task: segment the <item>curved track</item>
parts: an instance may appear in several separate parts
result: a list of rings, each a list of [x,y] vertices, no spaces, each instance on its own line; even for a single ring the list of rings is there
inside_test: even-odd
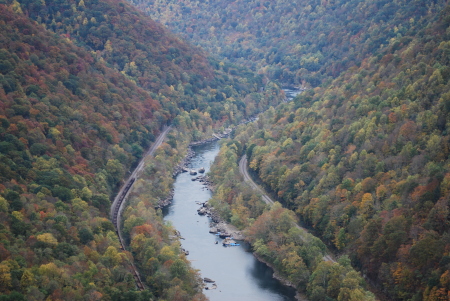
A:
[[[274,204],[274,201],[264,192],[262,188],[253,181],[248,172],[247,167],[247,158],[245,154],[241,159],[239,163],[239,170],[242,175],[243,175],[245,182],[246,182],[255,190],[261,194],[263,201],[267,204]]]
[[[112,221],[116,229],[116,232],[119,238],[122,250],[125,250],[125,246],[121,231],[121,216],[129,193],[135,181],[139,176],[143,169],[145,160],[148,156],[152,156],[156,149],[160,146],[170,129],[170,126],[165,126],[162,131],[153,144],[141,160],[138,165],[126,181],[117,194],[111,206],[110,215]],[[135,266],[133,262],[130,261],[129,263],[133,271],[135,282],[138,289],[142,290],[146,289]]]
[[[239,170],[242,175],[243,175],[244,179],[244,181],[248,184],[255,190],[259,193],[261,194],[263,201],[267,204],[274,204],[274,202],[264,191],[260,186],[255,183],[249,174],[247,168],[247,156],[245,155],[244,154],[239,162]],[[329,254],[325,254],[322,258],[326,261],[336,262]],[[295,224],[296,227],[306,232],[309,232],[304,228],[302,227],[297,224]],[[302,235],[301,238],[304,242],[305,239]]]

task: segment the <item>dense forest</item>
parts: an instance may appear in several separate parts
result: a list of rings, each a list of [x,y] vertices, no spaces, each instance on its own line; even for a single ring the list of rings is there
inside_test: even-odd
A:
[[[253,0],[222,1],[218,0],[195,1],[163,0],[129,0],[133,3],[166,26],[224,60],[243,64],[251,67],[254,71],[287,84],[304,85],[314,87],[327,82],[349,68],[358,65],[369,55],[390,44],[392,39],[427,26],[428,22],[438,16],[439,10],[446,1],[438,0],[429,1],[387,0],[364,1],[356,0],[316,0],[296,1],[276,0],[271,1]]]
[[[188,144],[265,110],[256,122],[239,126],[232,140],[225,142],[210,175],[217,187],[211,202],[224,218],[244,230],[256,254],[312,300],[374,300],[367,283],[382,297],[389,300],[448,300],[450,296],[450,161],[449,129],[450,93],[450,8],[445,1],[366,0],[248,1],[169,1],[71,0],[60,1],[0,0],[0,219],[0,300],[203,300],[201,279],[179,248],[179,242],[155,206],[171,192],[173,167],[186,155]],[[129,206],[124,212],[123,232],[129,247],[122,250],[108,214],[112,196],[166,123],[172,123],[173,129],[134,185]],[[269,208],[247,187],[241,185],[237,165],[240,156],[247,155],[252,174],[280,202]],[[271,80],[286,84],[303,85],[309,89],[287,104],[278,85]],[[134,262],[139,268],[147,289],[138,291],[128,263]],[[191,45],[148,17],[147,13],[202,48]],[[337,262],[322,260],[327,247],[337,255]],[[314,236],[292,226],[296,220],[312,231]]]
[[[149,92],[151,97],[159,102],[163,108],[156,117],[162,122],[173,118],[182,111],[189,111],[197,109],[210,115],[212,119],[232,122],[240,118],[252,115],[268,105],[257,95],[250,94],[258,91],[267,83],[262,76],[257,76],[243,67],[208,59],[201,50],[183,42],[163,27],[150,19],[125,2],[115,1],[56,1],[50,5],[43,5],[39,2],[21,1],[21,9],[34,20],[43,26],[89,51],[94,59],[119,72],[132,82]],[[111,102],[111,91],[106,89],[104,97]],[[275,105],[277,100],[273,97],[268,104]],[[72,82],[72,89],[76,92],[76,84]]]
[[[336,299],[343,300],[350,297],[340,295],[345,275],[330,267],[320,267],[321,281],[313,271],[321,264],[310,260],[301,242],[297,246],[287,222],[280,225],[280,218],[287,221],[299,218],[300,222],[314,231],[337,254],[346,256],[379,291],[381,296],[391,300],[448,300],[450,295],[449,276],[449,178],[449,70],[450,10],[443,1],[244,1],[131,1],[177,33],[218,55],[219,60],[243,63],[259,73],[284,83],[303,85],[310,88],[292,102],[267,111],[254,123],[238,130],[234,140],[222,146],[222,152],[211,175],[219,184],[213,202],[222,216],[241,228],[246,229],[256,252],[275,264],[281,273],[300,287],[306,288],[309,297],[314,300]],[[295,213],[295,217],[279,208],[268,209],[247,189],[238,183],[237,161],[242,153],[248,156],[250,169],[281,204]],[[313,243],[317,254],[322,247]],[[332,280],[333,275],[339,279],[339,285]],[[268,224],[272,232],[263,232]],[[304,267],[314,268],[307,274]],[[347,284],[360,282],[349,280]]]
[[[201,50],[187,44],[125,2],[115,1],[15,1],[0,1],[0,217],[0,300],[204,300],[199,276],[179,250],[179,243],[156,209],[158,197],[166,197],[171,187],[171,168],[183,155],[189,142],[281,102],[283,95],[278,87],[242,67],[209,59]],[[130,169],[135,165],[166,123],[173,123],[175,128],[157,154],[157,164],[149,162],[143,177],[161,186],[150,193],[141,189],[139,180],[132,195],[137,201],[134,209],[125,212],[124,232],[130,249],[121,249],[114,227],[108,217],[111,199]],[[146,287],[144,291],[137,290],[129,264],[131,260],[139,267]]]
[[[329,257],[324,257],[328,251],[326,246],[320,239],[309,233],[304,229],[297,227],[298,220],[294,211],[284,208],[277,202],[272,205],[265,205],[260,195],[255,193],[243,180],[239,172],[238,161],[240,156],[245,155],[243,144],[237,140],[228,140],[223,143],[220,151],[209,174],[216,185],[213,197],[209,202],[224,219],[232,223],[244,232],[258,259],[270,264],[278,275],[298,291],[307,294],[308,300],[314,301],[325,300],[362,300],[371,301],[375,300],[375,296],[368,290],[368,286],[360,274],[352,267],[350,259],[347,255],[342,256],[336,261]]]
[[[246,154],[249,160],[249,168],[282,205],[292,210],[304,225],[310,228],[338,254],[347,255],[353,266],[360,270],[379,290],[382,296],[390,300],[448,300],[450,295],[449,276],[450,265],[449,164],[449,73],[450,7],[445,7],[435,17],[435,21],[420,29],[410,31],[391,39],[389,44],[343,73],[329,84],[306,91],[289,103],[267,110],[256,122],[240,128],[228,146],[229,157],[234,153],[235,159],[229,166],[236,166],[239,155]],[[258,236],[261,226],[255,215],[254,201],[239,190],[231,177],[219,173],[217,179],[225,185],[217,194],[222,201],[220,209],[231,221],[248,228],[252,235],[256,234],[255,249],[275,258],[278,253],[269,253],[275,249],[282,249],[289,236],[282,240],[277,236]],[[336,289],[330,289],[331,281],[316,282],[312,273],[307,286],[308,295],[314,300],[341,299]],[[280,270],[293,268],[280,260]],[[334,273],[330,268],[321,275],[328,277]],[[300,247],[296,252],[301,258],[303,253]],[[291,275],[303,276],[293,269]],[[270,215],[263,213],[264,218],[270,220]],[[313,292],[314,285],[322,288]]]

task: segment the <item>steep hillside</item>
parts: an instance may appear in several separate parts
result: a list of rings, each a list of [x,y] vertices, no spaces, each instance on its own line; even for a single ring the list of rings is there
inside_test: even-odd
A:
[[[353,66],[359,66],[363,59],[390,43],[390,39],[403,35],[413,34],[425,26],[431,18],[435,17],[445,1],[401,0],[392,1],[382,0],[368,1],[350,0],[326,0],[288,1],[284,0],[268,1],[251,0],[223,1],[218,0],[200,1],[155,0],[129,0],[134,4],[162,23],[210,52],[234,62],[239,62],[282,82],[292,84],[306,84],[314,87],[337,76],[342,72]]]
[[[113,0],[95,1],[56,1],[46,4],[39,2],[23,0],[15,2],[25,13],[48,29],[72,41],[76,44],[89,50],[95,59],[105,63],[111,68],[121,73],[133,82],[151,93],[152,98],[159,101],[163,108],[161,119],[173,118],[182,111],[190,111],[196,109],[209,114],[213,120],[223,120],[231,122],[261,110],[264,105],[250,98],[244,99],[250,93],[259,91],[263,84],[262,78],[240,67],[229,64],[221,64],[217,61],[209,61],[201,50],[187,44],[126,2]]]
[[[230,139],[221,145],[221,149],[209,173],[209,177],[215,184],[213,196],[208,202],[221,217],[233,224],[245,233],[246,239],[250,244],[255,255],[273,268],[277,276],[287,281],[302,294],[307,293],[308,300],[316,301],[323,300],[337,300],[342,301],[353,300],[376,301],[375,295],[369,291],[367,283],[359,272],[354,269],[348,256],[341,256],[335,260],[330,256],[326,246],[321,240],[297,225],[298,219],[293,211],[285,208],[278,202],[268,206],[267,196],[263,197],[247,184],[246,176],[242,177],[241,170],[247,168],[239,158],[245,155],[244,146],[240,141]]]
[[[152,295],[135,293],[135,284],[126,264],[129,254],[120,250],[112,223],[106,218],[110,202],[109,196],[126,171],[137,159],[161,126],[153,116],[161,106],[148,93],[137,87],[122,75],[98,62],[87,52],[51,34],[21,14],[1,4],[0,13],[0,96],[1,102],[0,155],[1,251],[1,291],[4,300],[33,300],[92,298],[96,300],[105,297],[116,299],[126,293],[138,299],[146,300]],[[105,94],[110,93],[110,100]]]
[[[268,111],[255,123],[237,135],[236,140],[247,147],[250,168],[284,205],[296,211],[302,222],[311,227],[339,253],[348,254],[355,265],[392,300],[447,300],[450,293],[449,279],[450,261],[450,217],[449,213],[450,181],[449,140],[450,80],[450,6],[436,14],[438,21],[429,23],[422,29],[390,39],[389,44],[380,49],[358,66],[352,67],[327,86],[306,91],[290,103]],[[317,284],[326,290],[328,284]]]
[[[200,51],[182,42],[126,3],[94,1],[90,4],[82,1],[75,3],[45,1],[0,4],[0,219],[0,300],[144,300],[155,299],[202,300],[200,281],[176,243],[169,239],[172,229],[164,224],[160,215],[156,214],[152,201],[158,197],[149,193],[152,200],[140,207],[139,219],[125,226],[140,241],[132,246],[133,253],[120,249],[114,228],[108,217],[111,196],[131,168],[135,165],[164,124],[174,120],[184,144],[226,124],[237,121],[244,116],[253,114],[269,104],[279,104],[282,95],[276,85],[269,85],[263,93],[256,93],[264,83],[244,69],[233,66],[210,63]],[[128,262],[139,252],[138,259],[151,255],[152,261],[138,263],[146,269],[144,276],[148,290],[137,292]],[[176,153],[177,141],[171,135],[163,151]],[[170,172],[165,171],[164,189],[170,189]]]

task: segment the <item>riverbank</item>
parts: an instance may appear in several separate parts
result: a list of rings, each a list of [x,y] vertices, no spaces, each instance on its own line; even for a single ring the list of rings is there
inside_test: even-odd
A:
[[[279,281],[272,277],[273,271],[266,265],[257,260],[248,249],[247,245],[241,243],[240,246],[226,247],[222,246],[222,239],[218,236],[209,233],[211,221],[205,214],[198,214],[198,209],[211,198],[211,193],[201,180],[191,181],[199,175],[190,175],[188,171],[177,175],[174,184],[175,194],[172,204],[162,210],[163,215],[165,220],[178,230],[183,238],[180,242],[185,254],[190,253],[186,257],[196,269],[200,271],[202,278],[207,277],[215,281],[217,289],[204,290],[205,295],[216,301],[239,300],[254,300],[277,301],[284,300],[295,301],[295,290],[290,287],[285,286]],[[196,154],[187,167],[189,171],[193,169],[197,170],[201,167],[205,167],[205,173],[209,171],[211,164],[219,151],[219,145],[217,141],[192,148]],[[229,232],[240,239],[245,237],[239,237],[239,230],[221,222],[218,226],[225,232]],[[186,147],[183,153],[186,154]]]
[[[173,178],[174,178],[179,174],[188,170],[188,165],[191,161],[191,159],[195,156],[195,152],[192,149],[193,146],[197,146],[216,141],[226,137],[230,134],[233,129],[234,128],[228,128],[222,133],[216,134],[212,134],[213,137],[205,139],[199,141],[191,142],[188,147],[187,153],[184,159],[176,166],[175,167],[172,174]]]
[[[210,231],[213,226],[218,232],[225,233],[235,240],[245,241],[246,238],[243,232],[233,225],[223,220],[215,210],[207,202],[203,203],[197,203],[203,206],[198,211],[203,208],[207,209],[200,215],[205,214],[214,222],[210,224]],[[190,143],[188,147],[187,153],[183,160],[174,168],[172,175],[175,178],[181,173],[189,171],[189,165],[196,154],[192,147],[194,146],[198,146],[213,142],[229,136],[233,129],[229,128],[219,135],[214,134],[212,138],[202,140]],[[253,257],[271,269],[272,273],[271,274],[272,278],[277,280],[287,287],[296,288],[293,284],[279,275],[271,264],[265,261],[252,252]],[[202,182],[202,184],[206,190],[214,191],[214,184],[209,180],[208,176],[202,176],[195,181]],[[172,190],[167,198],[158,203],[158,208],[162,208],[166,207],[172,203],[174,195],[174,190]],[[307,299],[296,291],[296,300],[303,301],[307,301]]]
[[[235,226],[229,223],[222,219],[218,213],[214,208],[210,206],[208,202],[198,204],[202,206],[196,211],[202,215],[206,215],[213,221],[210,225],[210,233],[220,233],[228,235],[235,240],[245,241],[246,237],[244,233]],[[260,262],[270,267],[273,272],[271,277],[279,281],[284,285],[291,288],[295,289],[296,293],[295,300],[302,301],[308,301],[306,296],[297,291],[295,285],[277,273],[277,272],[274,266],[260,257],[254,252],[252,252],[253,256]],[[204,176],[203,184],[206,188],[213,192],[214,192],[214,187],[213,183],[209,180],[207,176]],[[208,143],[206,141],[200,144]]]
[[[181,173],[188,170],[187,166],[190,164],[191,160],[195,155],[195,153],[192,149],[192,146],[197,146],[216,141],[226,137],[230,134],[233,128],[227,128],[223,133],[217,134],[213,134],[214,137],[198,141],[191,142],[188,147],[186,156],[184,158],[180,163],[175,166],[172,172],[172,177],[174,178]],[[174,190],[172,189],[167,197],[163,200],[159,200],[154,209],[161,209],[170,205],[172,202],[174,194]],[[207,181],[207,177],[203,177],[206,178],[205,183],[208,189],[211,189],[211,184]]]
[[[234,128],[235,127],[231,127],[229,128],[228,128],[224,131],[221,133],[216,133],[212,134],[213,137],[198,141],[192,142],[189,145],[189,147],[201,145],[207,143],[213,142],[221,139],[227,137],[231,133]]]
[[[186,156],[182,159],[180,163],[175,166],[172,172],[172,177],[174,178],[179,174],[187,170],[187,166],[195,155],[195,153],[192,149],[190,144],[188,147]],[[155,209],[161,209],[171,204],[174,196],[174,189],[171,189],[170,193],[168,195],[165,199],[161,200],[160,199],[155,207]]]
[[[295,295],[296,300],[301,301],[308,301],[308,300],[305,295],[299,292],[294,284],[289,281],[277,273],[275,268],[272,264],[265,260],[254,252],[253,253],[253,254],[257,260],[265,264],[271,268],[274,272],[273,274],[273,278],[274,278],[281,282],[283,285],[291,287],[295,289],[296,291],[296,297]]]
[[[216,221],[210,224],[211,229],[215,228],[213,232],[218,232],[230,234],[229,235],[234,238],[232,239],[244,241],[247,240],[245,234],[233,225],[221,219],[217,213],[215,212],[213,207],[209,207],[206,202],[205,206],[207,208],[206,213],[209,217],[213,216]],[[278,273],[274,265],[265,260],[254,252],[252,252],[253,255],[258,261],[263,263],[272,269],[273,272],[272,277],[276,279],[286,286],[294,288],[296,290],[296,294],[295,298],[299,301],[308,301],[305,295],[299,292],[294,284],[282,276],[278,274]]]

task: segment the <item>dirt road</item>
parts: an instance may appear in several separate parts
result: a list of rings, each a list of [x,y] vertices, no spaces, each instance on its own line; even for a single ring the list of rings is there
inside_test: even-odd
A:
[[[243,175],[244,179],[244,181],[248,183],[252,188],[261,194],[263,201],[267,204],[274,204],[274,201],[266,194],[262,188],[253,181],[248,172],[247,165],[247,158],[245,154],[241,159],[239,163],[239,170],[242,175]],[[323,256],[323,260],[328,261],[335,262],[331,255],[327,254]],[[306,232],[308,232],[306,229],[297,224],[295,224],[296,227]],[[301,240],[305,240],[305,237],[301,236]]]

